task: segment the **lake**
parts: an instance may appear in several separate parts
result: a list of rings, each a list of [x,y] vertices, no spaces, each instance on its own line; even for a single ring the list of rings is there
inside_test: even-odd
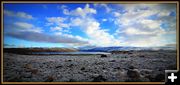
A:
[[[92,54],[90,55],[97,54],[110,54],[112,53],[104,52],[34,52],[31,54],[38,54],[36,55],[41,54],[46,54],[44,55],[48,54],[46,55],[55,54],[60,54],[65,55],[63,54],[67,55],[70,54],[71,56],[71,54],[75,55],[80,54]]]

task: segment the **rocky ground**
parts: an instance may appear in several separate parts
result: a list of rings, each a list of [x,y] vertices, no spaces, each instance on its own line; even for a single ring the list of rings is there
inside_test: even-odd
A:
[[[55,82],[61,81],[76,82],[81,82],[90,81],[94,82],[105,81],[105,82],[112,81],[164,81],[165,78],[164,73],[165,69],[176,69],[176,52],[166,51],[167,52],[161,51],[157,51],[159,52],[135,52],[120,54],[113,54],[106,56],[102,57],[101,55],[23,55],[8,53],[4,53],[3,60],[3,72],[4,72],[3,76],[3,80],[6,81],[33,81]]]

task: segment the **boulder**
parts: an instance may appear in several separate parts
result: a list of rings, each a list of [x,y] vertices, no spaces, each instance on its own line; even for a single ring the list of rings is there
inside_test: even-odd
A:
[[[163,74],[158,74],[157,76],[156,74],[155,80],[159,82],[166,80],[165,79],[165,75]]]
[[[106,79],[102,76],[102,75],[98,75],[100,76],[94,77],[93,82],[100,82],[108,80]]]
[[[54,78],[53,76],[48,76],[46,80],[44,81],[47,82],[51,82],[55,79]]]
[[[140,74],[138,70],[136,69],[129,69],[127,72],[128,77],[133,78],[140,78]]]
[[[135,67],[134,66],[130,66],[127,68],[131,69],[135,69]]]
[[[81,70],[85,70],[84,66],[83,68],[82,66]]]
[[[21,75],[23,78],[31,78],[32,77],[31,72],[22,72]]]
[[[144,55],[140,55],[139,57],[146,57]]]
[[[107,55],[102,54],[101,57],[107,57]]]
[[[108,62],[116,62],[116,60],[111,60]]]

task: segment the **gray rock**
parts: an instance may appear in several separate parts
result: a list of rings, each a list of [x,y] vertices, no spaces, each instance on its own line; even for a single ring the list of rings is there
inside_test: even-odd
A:
[[[102,75],[98,75],[100,76],[94,77],[93,82],[100,82],[108,80],[106,79],[102,76]]]
[[[107,55],[102,54],[101,56],[102,58],[107,57]]]
[[[27,73],[24,72],[20,74],[22,75],[21,76],[24,78],[31,78],[32,76],[30,72],[25,72]]]
[[[131,69],[127,71],[127,73],[128,77],[133,78],[140,78],[140,74],[138,70],[136,69],[131,70]]]

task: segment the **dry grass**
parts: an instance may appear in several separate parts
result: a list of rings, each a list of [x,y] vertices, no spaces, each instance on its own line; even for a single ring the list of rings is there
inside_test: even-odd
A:
[[[31,64],[25,64],[25,66],[24,67],[28,69],[32,69],[33,68]]]
[[[30,64],[25,64],[24,68],[25,67],[27,70],[28,68],[28,72],[29,71],[33,74],[37,74],[38,73],[38,69],[32,68],[34,67]]]

